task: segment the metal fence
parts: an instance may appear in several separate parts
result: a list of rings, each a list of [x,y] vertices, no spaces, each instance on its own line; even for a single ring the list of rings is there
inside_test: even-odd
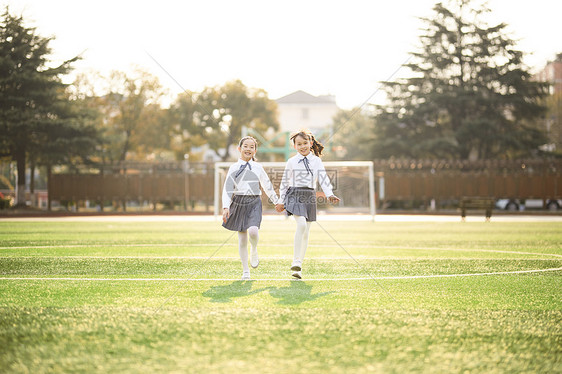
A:
[[[93,201],[98,202],[103,208],[103,203],[108,201],[117,202],[132,201],[156,203],[177,204],[184,205],[186,209],[202,203],[208,211],[213,206],[213,176],[200,174],[111,174],[107,175],[67,174],[53,174],[49,181],[49,199],[61,202]]]
[[[374,160],[374,168],[376,175],[376,193],[379,204],[388,201],[435,200],[460,199],[464,197],[480,197],[518,199],[562,199],[562,161],[555,160],[507,161],[486,160],[477,162],[442,160]],[[84,174],[51,174],[48,184],[49,200],[78,202],[86,200],[102,202],[111,201],[145,201],[153,203],[163,202],[182,205],[188,210],[197,204],[204,206],[207,211],[211,211],[214,200],[214,175],[213,165],[206,163],[186,165],[181,163],[177,163],[164,166],[155,164],[116,169],[114,173]],[[339,193],[351,192],[348,200],[360,195],[350,186],[343,186]],[[357,179],[351,186],[361,185]]]
[[[454,171],[437,173],[423,172],[407,173],[393,172],[384,174],[384,200],[397,200],[458,199],[464,197],[481,197],[519,199],[557,199],[562,198],[562,174],[548,174],[536,175],[514,174],[467,172]],[[379,185],[381,179],[379,174]]]

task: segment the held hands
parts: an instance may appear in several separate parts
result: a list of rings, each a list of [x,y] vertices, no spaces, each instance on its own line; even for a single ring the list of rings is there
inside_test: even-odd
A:
[[[284,204],[282,203],[278,204],[276,204],[275,209],[278,213],[279,213],[283,212],[284,208]]]
[[[227,218],[228,220],[229,214],[229,208],[224,208],[223,211],[223,223],[226,223]]]
[[[341,199],[334,195],[332,195],[328,197],[329,202],[333,204],[337,204],[340,200]]]

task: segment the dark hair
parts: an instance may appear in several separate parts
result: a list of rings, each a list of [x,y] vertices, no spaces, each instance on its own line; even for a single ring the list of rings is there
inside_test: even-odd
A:
[[[312,133],[308,130],[301,130],[298,132],[293,134],[290,138],[292,141],[294,145],[295,143],[295,138],[299,136],[303,138],[304,139],[308,139],[312,144],[312,150],[316,156],[320,156],[322,155],[322,151],[324,147],[321,143],[317,141]]]
[[[245,140],[253,140],[255,144],[256,150],[257,152],[258,144],[257,140],[254,137],[250,136],[245,136],[243,137],[242,137],[239,143],[239,147],[241,147]],[[253,155],[252,160],[255,161],[256,161],[256,159]]]

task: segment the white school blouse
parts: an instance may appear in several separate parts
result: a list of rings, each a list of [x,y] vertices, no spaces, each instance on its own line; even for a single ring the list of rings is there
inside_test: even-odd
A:
[[[312,174],[307,170],[303,160],[305,156],[303,156],[299,153],[288,160],[286,164],[281,183],[279,193],[280,193],[279,202],[283,204],[288,188],[291,187],[307,187],[315,190],[318,181],[327,198],[333,195],[333,188],[320,157],[316,156],[311,152],[306,156]]]
[[[242,165],[246,164],[246,160],[238,159],[238,161],[230,166],[225,181],[222,194],[222,200],[223,208],[229,208],[232,201],[232,195],[261,195],[260,184],[274,205],[277,204],[278,200],[277,195],[274,190],[271,182],[266,172],[260,164],[252,160],[248,161],[251,169],[247,166],[237,178],[234,177]]]

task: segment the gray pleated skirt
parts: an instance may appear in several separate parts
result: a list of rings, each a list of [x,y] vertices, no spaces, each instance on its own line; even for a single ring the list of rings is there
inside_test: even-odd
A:
[[[232,201],[229,210],[229,216],[225,223],[223,222],[222,226],[231,231],[246,231],[249,227],[256,226],[259,228],[262,220],[262,210],[261,195],[233,195]]]
[[[284,203],[288,216],[293,215],[304,216],[308,222],[316,221],[317,206],[316,201],[316,194],[314,189],[303,187],[290,187],[287,192]]]

